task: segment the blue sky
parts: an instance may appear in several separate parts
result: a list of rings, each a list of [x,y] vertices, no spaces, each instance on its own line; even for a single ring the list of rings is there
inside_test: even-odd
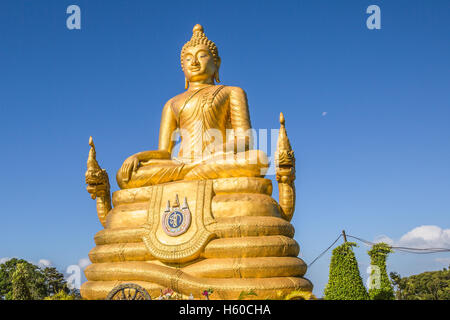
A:
[[[372,241],[383,234],[399,244],[450,246],[450,41],[450,4],[446,1],[231,1],[224,3],[208,1],[187,2],[183,1],[9,1],[0,2],[0,166],[2,170],[0,222],[0,257],[21,257],[35,262],[46,258],[62,270],[84,258],[94,245],[93,235],[102,228],[96,216],[95,204],[86,192],[84,183],[89,135],[94,136],[99,162],[109,173],[113,189],[118,190],[114,175],[126,157],[139,151],[156,149],[161,108],[169,98],[183,91],[184,79],[179,63],[180,48],[190,38],[193,25],[201,23],[210,39],[217,43],[222,60],[221,83],[243,87],[248,96],[253,128],[278,128],[278,113],[285,112],[289,136],[297,157],[297,207],[293,221],[303,260],[310,262],[345,229],[349,233]],[[395,253],[388,259],[388,269],[406,275],[440,269],[450,264],[450,254],[418,255]],[[315,285],[315,293],[321,296],[328,277],[329,252],[312,266],[307,276]],[[65,9],[72,4],[80,5],[82,18],[80,30],[67,30]],[[373,3],[381,7],[381,30],[368,30],[366,8]],[[355,249],[364,279],[369,261],[365,245]]]

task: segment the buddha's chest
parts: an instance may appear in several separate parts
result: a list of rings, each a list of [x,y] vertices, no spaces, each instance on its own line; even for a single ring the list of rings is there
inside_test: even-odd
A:
[[[199,93],[189,98],[182,102],[180,101],[176,107],[179,125],[182,128],[200,127],[207,128],[224,129],[227,125],[227,121],[229,118],[229,101],[228,96],[225,92],[209,90],[208,91]]]

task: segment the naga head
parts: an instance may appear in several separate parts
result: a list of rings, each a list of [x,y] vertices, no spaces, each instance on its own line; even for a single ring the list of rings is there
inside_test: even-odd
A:
[[[99,165],[96,159],[96,152],[94,142],[91,136],[89,140],[90,149],[87,164],[87,170],[85,174],[85,178],[87,186],[87,190],[91,195],[92,199],[96,199],[97,196],[101,196],[109,192],[109,179],[105,169],[102,169]]]
[[[279,135],[277,143],[277,149],[275,158],[276,172],[276,180],[279,182],[291,184],[295,179],[295,157],[289,140],[287,134],[285,126],[285,119],[283,113],[280,113],[280,126]]]

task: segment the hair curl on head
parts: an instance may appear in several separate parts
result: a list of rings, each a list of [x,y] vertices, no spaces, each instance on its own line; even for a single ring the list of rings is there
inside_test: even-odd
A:
[[[219,59],[218,49],[214,42],[213,42],[206,37],[203,27],[199,24],[196,24],[193,29],[193,34],[190,40],[186,43],[184,45],[181,51],[181,56],[180,54],[181,62],[181,66],[184,71],[184,68],[183,59],[185,52],[185,50],[190,47],[194,47],[197,45],[201,44],[206,45],[213,56],[216,66],[218,66]]]

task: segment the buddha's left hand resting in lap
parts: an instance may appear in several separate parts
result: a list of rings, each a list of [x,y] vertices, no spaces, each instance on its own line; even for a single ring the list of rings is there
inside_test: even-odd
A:
[[[121,189],[135,188],[179,180],[191,180],[236,177],[264,177],[268,167],[268,159],[264,152],[251,149],[251,127],[246,93],[239,87],[216,85],[215,82],[219,82],[219,70],[221,62],[216,45],[205,36],[203,29],[200,25],[195,25],[191,40],[184,45],[181,52],[181,64],[186,80],[186,91],[170,99],[163,108],[159,135],[158,150],[139,152],[126,159],[117,174],[117,182]],[[175,143],[174,134],[177,130],[182,138],[178,157],[170,157]]]

